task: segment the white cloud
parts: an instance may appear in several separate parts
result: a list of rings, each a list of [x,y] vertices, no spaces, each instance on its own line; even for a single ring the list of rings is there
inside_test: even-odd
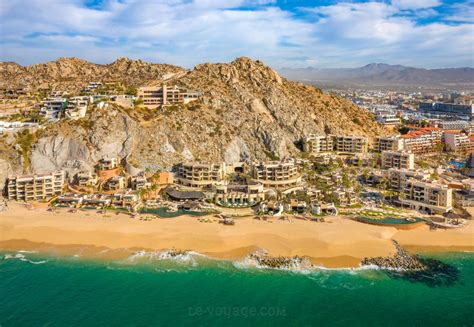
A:
[[[392,4],[393,6],[403,10],[407,9],[410,10],[419,9],[430,8],[438,6],[442,4],[442,2],[438,0],[392,0]]]
[[[472,25],[433,23],[422,26],[416,22],[417,17],[437,16],[436,10],[429,8],[439,1],[418,1],[409,8],[408,1],[395,1],[391,4],[380,2],[356,3],[340,3],[321,7],[305,8],[312,16],[303,18],[277,7],[274,0],[232,0],[228,1],[208,0],[166,0],[160,1],[134,0],[108,0],[98,9],[85,7],[79,0],[66,1],[54,0],[0,1],[0,60],[11,60],[27,63],[51,60],[61,56],[75,56],[98,62],[109,62],[120,56],[170,63],[191,67],[197,63],[213,61],[227,61],[243,55],[261,59],[275,67],[316,65],[321,67],[362,65],[371,61],[433,66],[455,66],[472,64]],[[253,10],[242,10],[241,5]]]

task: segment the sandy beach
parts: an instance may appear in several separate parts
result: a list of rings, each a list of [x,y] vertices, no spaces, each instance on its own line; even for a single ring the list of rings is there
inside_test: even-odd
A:
[[[414,252],[457,251],[474,251],[474,230],[472,222],[464,229],[430,231],[427,225],[411,230],[398,230],[392,227],[382,227],[360,223],[341,217],[331,217],[325,222],[313,222],[294,219],[290,221],[276,220],[269,222],[256,220],[249,217],[236,219],[236,226],[227,226],[214,222],[200,222],[197,217],[185,216],[147,221],[136,220],[124,214],[107,213],[106,215],[98,214],[94,211],[71,213],[64,209],[54,213],[42,209],[28,210],[23,204],[11,203],[8,210],[0,213],[0,250],[39,250],[74,255],[97,257],[124,257],[137,250],[158,251],[172,248],[191,250],[216,258],[231,259],[239,259],[258,249],[266,249],[271,256],[284,256],[307,255],[314,264],[329,267],[357,267],[362,258],[391,255],[396,251],[391,240],[397,240],[401,245]]]

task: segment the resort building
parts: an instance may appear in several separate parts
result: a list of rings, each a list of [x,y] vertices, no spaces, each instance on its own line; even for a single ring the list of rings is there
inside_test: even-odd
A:
[[[421,181],[429,181],[430,174],[425,172],[413,170],[403,169],[392,168],[388,170],[388,185],[392,190],[399,191],[402,189],[406,181],[411,178]]]
[[[408,133],[400,137],[404,140],[406,149],[414,153],[427,153],[434,152],[437,145],[441,143],[442,139],[443,132],[441,129],[433,127],[427,127],[423,128],[417,128],[412,130]]]
[[[217,184],[222,182],[225,177],[226,167],[225,163],[218,164],[210,163],[193,163],[183,163],[177,166],[177,172],[175,178],[176,182],[183,185],[191,187],[210,187]]]
[[[301,175],[299,174],[296,166],[294,162],[290,161],[282,161],[280,162],[275,161],[271,162],[265,162],[253,163],[251,167],[251,176],[253,181],[261,183],[266,187],[283,188],[289,188],[297,186],[301,183],[302,179]]]
[[[168,86],[165,84],[161,86],[152,86],[140,87],[138,90],[138,98],[143,100],[143,105],[148,108],[153,109],[160,108],[163,106],[184,104],[197,99],[201,95],[198,92],[184,89],[177,86]]]
[[[80,172],[76,174],[75,180],[76,184],[80,187],[91,187],[95,186],[98,182],[98,178],[97,174],[89,172]]]
[[[250,206],[258,203],[264,200],[264,191],[263,184],[251,182],[247,184],[229,184],[225,183],[215,186],[215,190],[216,190],[214,199],[216,203],[226,206]]]
[[[85,117],[85,116],[87,112],[87,108],[89,101],[89,97],[85,96],[81,97],[73,97],[68,100],[67,106],[65,110],[65,114],[67,118],[72,119],[79,119]]]
[[[348,206],[352,205],[357,204],[358,200],[356,193],[351,190],[343,190],[339,189],[341,190],[336,190],[332,192],[332,193],[335,198],[338,205],[343,206]]]
[[[400,138],[400,136],[389,136],[387,137],[377,137],[375,138],[373,147],[375,151],[379,152],[386,151],[400,151],[404,149],[404,143],[403,139]]]
[[[304,141],[304,152],[315,153],[328,152],[333,151],[334,147],[334,145],[333,136],[329,135],[322,135],[310,134]]]
[[[117,158],[105,158],[100,160],[96,166],[97,174],[100,180],[104,181],[116,176],[118,176],[120,172],[119,161]]]
[[[92,92],[99,88],[103,86],[104,85],[100,82],[96,82],[92,81],[93,82],[89,82],[89,84],[85,87],[83,91],[86,92]]]
[[[132,176],[130,179],[130,187],[134,190],[140,190],[151,187],[151,183],[147,181],[146,177],[143,175],[135,175],[137,176]]]
[[[39,113],[39,115],[48,120],[54,121],[55,120],[59,120],[61,117],[62,111],[66,108],[67,104],[67,99],[60,97],[50,97],[42,101],[41,106]]]
[[[72,193],[67,193],[69,194],[65,194],[58,196],[55,202],[57,204],[63,206],[76,207],[76,208],[80,206],[82,204],[84,196]]]
[[[47,200],[54,196],[62,193],[65,177],[63,171],[59,171],[49,174],[41,174],[18,176],[8,178],[7,185],[8,200],[25,201]]]
[[[335,151],[340,152],[358,153],[362,153],[367,152],[368,142],[367,137],[355,136],[336,136],[334,141]]]
[[[435,214],[437,213],[442,214],[452,210],[452,189],[445,185],[441,185],[437,183],[426,182],[417,180],[413,178],[409,178],[404,182],[400,191],[402,195],[400,199],[402,206],[415,210],[425,211],[431,214]]]
[[[105,189],[107,190],[111,190],[115,191],[120,190],[125,188],[125,177],[121,176],[115,176],[106,181],[105,185]]]
[[[463,153],[469,153],[474,151],[474,137],[466,135],[466,134],[454,131],[445,131],[443,136],[443,140],[446,146],[446,149],[456,152]]]
[[[117,168],[119,165],[118,159],[116,158],[104,158],[100,160],[97,166],[98,170],[109,170]]]
[[[381,168],[384,169],[396,168],[401,169],[414,169],[414,154],[410,152],[404,151],[382,151],[382,161]]]

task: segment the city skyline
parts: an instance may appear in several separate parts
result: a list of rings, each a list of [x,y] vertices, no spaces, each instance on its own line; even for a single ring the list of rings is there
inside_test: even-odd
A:
[[[5,2],[0,3],[1,32],[0,61],[13,61],[25,65],[54,60],[60,57],[78,57],[97,63],[109,63],[121,56],[155,62],[163,62],[190,68],[201,62],[226,62],[242,55],[260,59],[275,67],[314,67],[319,68],[356,67],[375,62],[430,68],[473,66],[473,1],[449,1],[429,0],[409,1],[401,0],[369,2],[363,1],[317,1],[303,1],[239,0],[222,2],[207,0],[185,1],[54,1],[31,1]]]

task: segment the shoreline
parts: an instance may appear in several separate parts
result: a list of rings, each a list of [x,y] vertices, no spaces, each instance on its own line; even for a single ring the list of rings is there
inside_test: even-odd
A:
[[[326,223],[305,221],[294,219],[289,222],[277,220],[271,222],[261,221],[250,218],[238,218],[235,226],[225,226],[216,222],[209,223],[201,222],[196,217],[186,216],[140,221],[122,214],[105,217],[94,212],[84,212],[70,213],[65,210],[54,213],[39,209],[29,210],[19,203],[11,203],[9,210],[0,214],[0,251],[36,251],[67,256],[79,255],[84,258],[112,260],[125,259],[137,251],[158,252],[174,248],[193,251],[215,259],[237,261],[258,250],[264,249],[269,255],[286,257],[307,256],[313,265],[329,268],[357,268],[364,257],[391,256],[396,252],[391,240],[397,240],[409,253],[450,252],[474,252],[474,230],[472,224],[462,229],[430,231],[428,225],[411,230],[398,230],[392,227],[384,227],[365,224],[341,217],[330,217]],[[201,217],[212,220],[211,216]]]

